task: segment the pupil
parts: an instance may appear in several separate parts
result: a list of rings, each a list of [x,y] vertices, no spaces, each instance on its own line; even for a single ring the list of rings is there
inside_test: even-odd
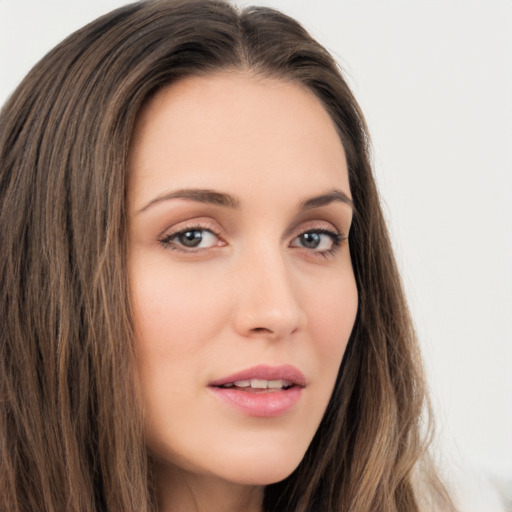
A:
[[[303,233],[305,234],[301,235],[304,247],[309,248],[313,248],[311,249],[317,248],[320,243],[320,235],[317,233]]]
[[[187,247],[195,247],[199,245],[202,240],[202,233],[196,229],[192,231],[188,231],[183,233],[179,235],[179,239],[180,243]]]

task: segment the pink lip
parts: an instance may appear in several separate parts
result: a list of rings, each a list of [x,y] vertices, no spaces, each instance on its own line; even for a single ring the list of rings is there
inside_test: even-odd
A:
[[[306,378],[298,369],[290,365],[275,366],[259,365],[210,382],[208,389],[219,399],[241,412],[249,416],[268,418],[280,416],[293,408],[299,401],[306,383]],[[248,391],[238,388],[223,388],[219,386],[241,380],[250,380],[253,379],[274,380],[283,379],[295,384],[290,388],[277,391]]]

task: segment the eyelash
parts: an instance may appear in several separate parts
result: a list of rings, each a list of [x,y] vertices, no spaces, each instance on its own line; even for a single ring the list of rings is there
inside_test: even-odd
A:
[[[341,245],[348,238],[335,230],[309,228],[301,232],[293,238],[292,242],[293,241],[306,234],[313,234],[326,235],[331,239],[332,245],[328,250],[319,251],[311,250],[313,254],[327,258],[334,255],[339,250]],[[303,248],[307,250],[304,246]]]
[[[188,232],[208,232],[220,239],[220,234],[209,227],[198,225],[193,225],[165,235],[161,237],[158,241],[164,248],[179,252],[193,254],[209,248],[200,248],[196,249],[192,247],[186,247],[179,243],[173,242],[174,239]],[[298,247],[306,250],[316,255],[326,258],[335,254],[339,249],[341,245],[348,237],[338,232],[333,230],[314,228],[308,228],[297,234],[292,240],[292,242],[307,234],[315,234],[328,236],[332,242],[332,246],[328,249],[316,252],[313,248],[309,251],[307,247]]]
[[[193,231],[206,232],[213,234],[216,238],[220,238],[220,233],[216,232],[209,227],[195,224],[197,225],[188,226],[182,229],[166,234],[159,239],[159,243],[167,249],[184,253],[196,253],[202,250],[202,248],[197,249],[185,247],[181,248],[179,243],[173,242],[173,238],[174,239],[188,232],[195,232]]]

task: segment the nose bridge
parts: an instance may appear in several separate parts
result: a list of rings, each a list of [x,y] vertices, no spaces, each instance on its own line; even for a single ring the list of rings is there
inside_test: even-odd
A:
[[[277,244],[265,243],[260,243],[242,255],[239,263],[237,285],[237,304],[235,310],[235,323],[236,329],[246,336],[262,335],[277,338],[285,337],[293,333],[304,325],[305,319],[293,274],[285,255]]]

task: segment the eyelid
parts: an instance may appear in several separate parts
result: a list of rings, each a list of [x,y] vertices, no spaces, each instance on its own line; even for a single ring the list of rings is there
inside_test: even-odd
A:
[[[167,225],[162,231],[158,233],[157,238],[160,239],[172,234],[178,234],[184,231],[194,229],[202,229],[211,231],[216,234],[220,229],[217,222],[206,216],[199,216],[183,220],[178,220]]]
[[[157,242],[165,247],[186,253],[191,253],[200,252],[212,247],[204,248],[188,248],[179,244],[172,242],[172,239],[188,231],[195,231],[193,230],[209,232],[214,235],[218,240],[224,243],[221,245],[226,245],[221,235],[221,230],[213,226],[211,222],[206,222],[201,219],[195,219],[193,220],[180,222],[171,228],[168,228],[158,235]]]
[[[291,237],[293,239],[300,235],[310,231],[315,231],[319,232],[332,233],[342,237],[347,238],[343,231],[338,228],[333,222],[326,220],[312,220],[303,222],[298,226],[292,230]]]
[[[298,238],[307,233],[314,233],[326,235],[330,237],[334,245],[338,245],[342,242],[349,238],[335,230],[328,229],[322,228],[308,228],[300,232],[292,238],[291,242],[295,241]],[[321,252],[320,250],[316,252]]]
[[[163,246],[167,249],[171,249],[180,252],[192,254],[228,245],[222,236],[222,231],[216,223],[208,219],[200,218],[179,222],[161,232],[157,237],[157,243]],[[322,254],[333,253],[348,237],[331,220],[320,220],[316,219],[302,222],[290,231],[289,240],[290,247],[305,250],[312,253]],[[188,247],[172,240],[180,235],[188,231],[202,231],[211,233],[217,240],[216,244],[206,247]],[[295,240],[308,232],[315,232],[331,237],[332,245],[329,249],[321,250],[316,250],[298,245],[292,245]]]
[[[289,245],[293,249],[298,250],[313,258],[329,258],[334,256],[341,248],[341,244],[348,239],[348,235],[345,235],[333,222],[326,220],[319,220],[315,219],[301,223],[298,227],[293,230]],[[329,247],[321,249],[316,248],[309,248],[299,243],[295,243],[298,239],[306,233],[315,233],[330,237],[330,243]]]

